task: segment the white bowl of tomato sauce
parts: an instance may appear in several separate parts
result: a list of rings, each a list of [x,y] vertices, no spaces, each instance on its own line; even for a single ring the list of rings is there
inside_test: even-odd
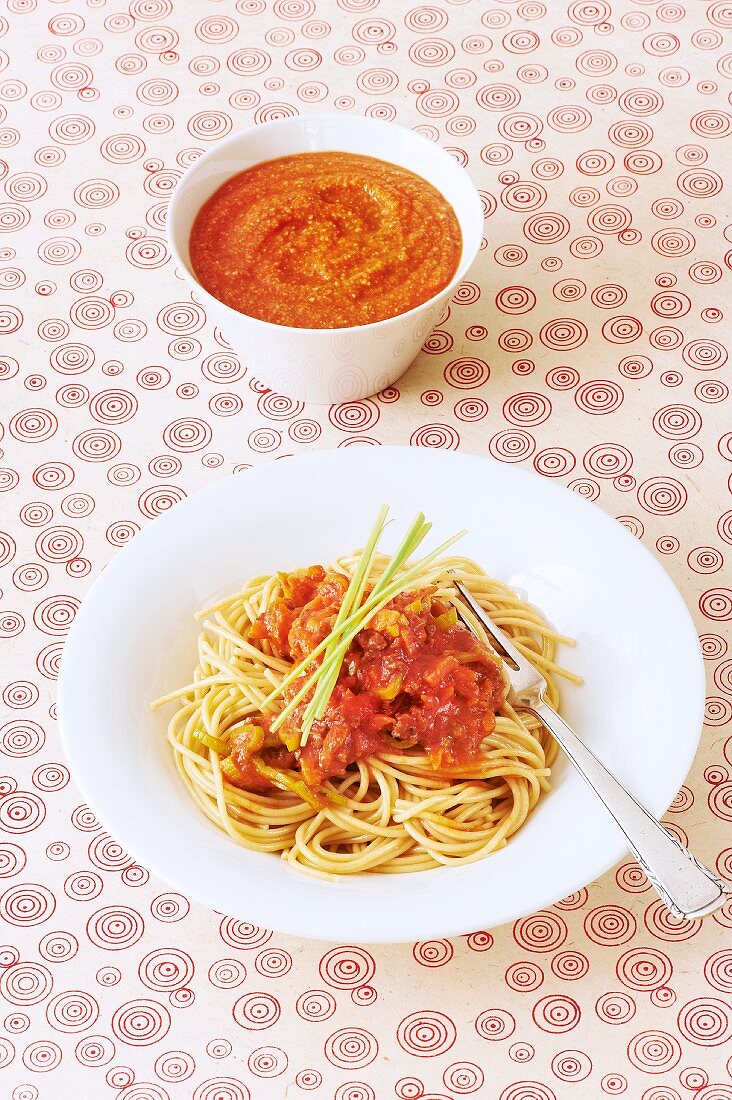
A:
[[[305,116],[278,120],[235,134],[215,145],[184,174],[175,191],[168,213],[168,237],[174,260],[194,293],[253,375],[277,392],[324,404],[362,399],[392,384],[413,360],[481,248],[484,215],[479,195],[467,172],[443,149],[415,132],[391,123],[351,116]]]

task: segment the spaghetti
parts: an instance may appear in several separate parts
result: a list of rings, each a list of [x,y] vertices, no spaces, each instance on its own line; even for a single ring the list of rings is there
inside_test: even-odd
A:
[[[473,862],[500,848],[521,827],[549,785],[550,770],[557,753],[556,744],[535,716],[516,712],[505,699],[508,683],[505,670],[496,657],[501,690],[496,693],[494,729],[481,738],[475,756],[459,765],[444,756],[442,765],[423,744],[404,745],[393,738],[383,751],[354,760],[335,774],[323,774],[315,791],[298,779],[286,790],[246,781],[246,773],[234,772],[228,755],[242,729],[269,727],[285,707],[286,695],[267,702],[293,668],[293,661],[255,629],[282,598],[283,574],[255,577],[241,591],[198,613],[204,624],[198,641],[198,663],[191,683],[158,700],[153,706],[176,702],[179,706],[169,723],[168,737],[180,776],[202,812],[236,842],[256,851],[278,853],[292,865],[316,874],[390,873],[418,871],[441,865]],[[448,557],[426,566],[410,585],[410,593],[426,593],[439,609],[452,608],[474,633],[476,647],[489,648],[485,632],[453,584],[459,579],[548,681],[547,701],[556,709],[559,703],[558,677],[581,682],[554,662],[556,645],[570,641],[551,630],[540,613],[465,557]],[[342,575],[344,589],[358,567],[359,554],[337,559],[328,575]],[[369,579],[376,582],[391,560],[376,554]]]

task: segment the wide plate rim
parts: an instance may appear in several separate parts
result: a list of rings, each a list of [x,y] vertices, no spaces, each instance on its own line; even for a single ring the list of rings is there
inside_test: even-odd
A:
[[[166,525],[180,522],[182,514],[195,511],[202,497],[226,492],[226,486],[247,486],[248,480],[276,463],[269,462],[215,481],[192,494],[163,515],[146,525],[104,568],[88,590],[66,640],[58,683],[59,717],[62,744],[76,782],[103,827],[117,837],[133,859],[141,863],[189,897],[217,911],[225,912],[210,895],[205,896],[193,882],[173,882],[163,866],[129,839],[129,833],[100,801],[93,780],[80,763],[71,725],[72,717],[76,650],[82,643],[87,619],[92,619],[96,597],[122,571],[131,554],[143,554],[148,540],[160,536]],[[398,446],[379,447],[380,455],[409,456],[406,461],[479,463],[511,481],[541,485],[548,498],[570,499],[581,514],[588,509],[594,520],[604,524],[650,567],[667,593],[669,602],[695,640],[695,669],[690,669],[690,679],[696,681],[696,737],[689,736],[678,771],[678,784],[648,806],[658,815],[667,809],[691,766],[701,735],[704,700],[703,662],[693,620],[677,589],[657,559],[616,521],[595,504],[577,496],[568,489],[529,470],[475,454]],[[359,942],[406,942],[436,936],[460,936],[475,927],[493,927],[546,908],[604,874],[628,851],[618,832],[617,843],[609,846],[588,879],[584,871],[564,878],[561,890],[531,908],[517,898],[515,906],[505,906],[500,921],[466,919],[456,912],[452,920],[443,919],[430,926],[429,919],[413,929],[397,928],[394,922],[360,933]],[[255,912],[255,920],[286,934],[338,942],[356,938],[349,933],[348,918],[337,912],[329,935],[317,934],[323,919],[309,920],[304,931],[302,918],[265,921]],[[305,465],[328,462],[328,456],[365,455],[372,449],[358,447],[344,451],[321,449],[277,461],[276,465],[294,462]],[[447,869],[450,874],[470,872],[478,863],[467,867]],[[408,877],[443,876],[443,869]],[[230,915],[244,919],[247,915],[239,911]],[[192,813],[198,812],[191,803]]]

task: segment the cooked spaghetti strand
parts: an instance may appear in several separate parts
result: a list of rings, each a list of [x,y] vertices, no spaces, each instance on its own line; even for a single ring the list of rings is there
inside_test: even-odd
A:
[[[496,712],[495,728],[481,741],[479,758],[465,765],[436,765],[419,744],[405,749],[396,744],[387,751],[360,759],[323,782],[319,791],[305,799],[298,791],[296,778],[288,780],[291,789],[248,790],[229,782],[222,754],[233,736],[248,724],[274,719],[286,709],[286,695],[277,694],[294,665],[267,640],[258,643],[248,638],[254,622],[282,595],[281,575],[253,577],[239,592],[223,598],[197,614],[202,623],[198,646],[198,664],[188,684],[163,696],[153,706],[177,705],[167,730],[179,776],[204,814],[236,843],[257,851],[276,853],[299,870],[330,877],[345,874],[415,872],[438,866],[474,862],[503,847],[525,821],[548,786],[558,747],[538,719],[503,702]],[[484,631],[454,586],[459,579],[548,681],[547,700],[556,708],[559,703],[558,678],[582,682],[556,662],[556,646],[575,643],[553,630],[538,611],[467,558],[453,556],[428,563],[422,575],[410,576],[409,591],[431,587],[444,606],[455,606],[484,644],[489,644]],[[357,553],[340,557],[331,567],[348,582],[354,577],[361,556]],[[370,584],[388,571],[390,558],[377,553],[371,563]]]

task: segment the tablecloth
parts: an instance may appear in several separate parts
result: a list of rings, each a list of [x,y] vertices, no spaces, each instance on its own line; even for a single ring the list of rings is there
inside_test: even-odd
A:
[[[0,320],[2,673],[0,855],[2,1098],[44,1100],[80,1095],[96,1100],[453,1099],[550,1100],[606,1095],[651,1100],[729,1100],[732,968],[729,908],[702,923],[673,919],[631,860],[556,905],[507,926],[448,940],[380,947],[300,941],[209,911],[139,867],[101,827],[73,784],[57,736],[54,688],[64,636],[93,578],[142,526],[192,492],[233,471],[317,448],[396,443],[470,451],[533,469],[597,503],[644,542],[680,588],[698,625],[708,669],[707,723],[697,759],[665,820],[709,864],[730,875],[732,656],[729,651],[732,439],[725,331],[725,269],[729,267],[730,4],[715,2],[481,0],[131,0],[7,0],[0,22],[1,268]],[[412,368],[397,384],[367,401],[309,407],[266,390],[211,324],[170,261],[164,230],[166,204],[182,172],[218,137],[270,119],[314,112],[352,113],[399,121],[447,147],[480,187],[486,214],[484,249]]]

